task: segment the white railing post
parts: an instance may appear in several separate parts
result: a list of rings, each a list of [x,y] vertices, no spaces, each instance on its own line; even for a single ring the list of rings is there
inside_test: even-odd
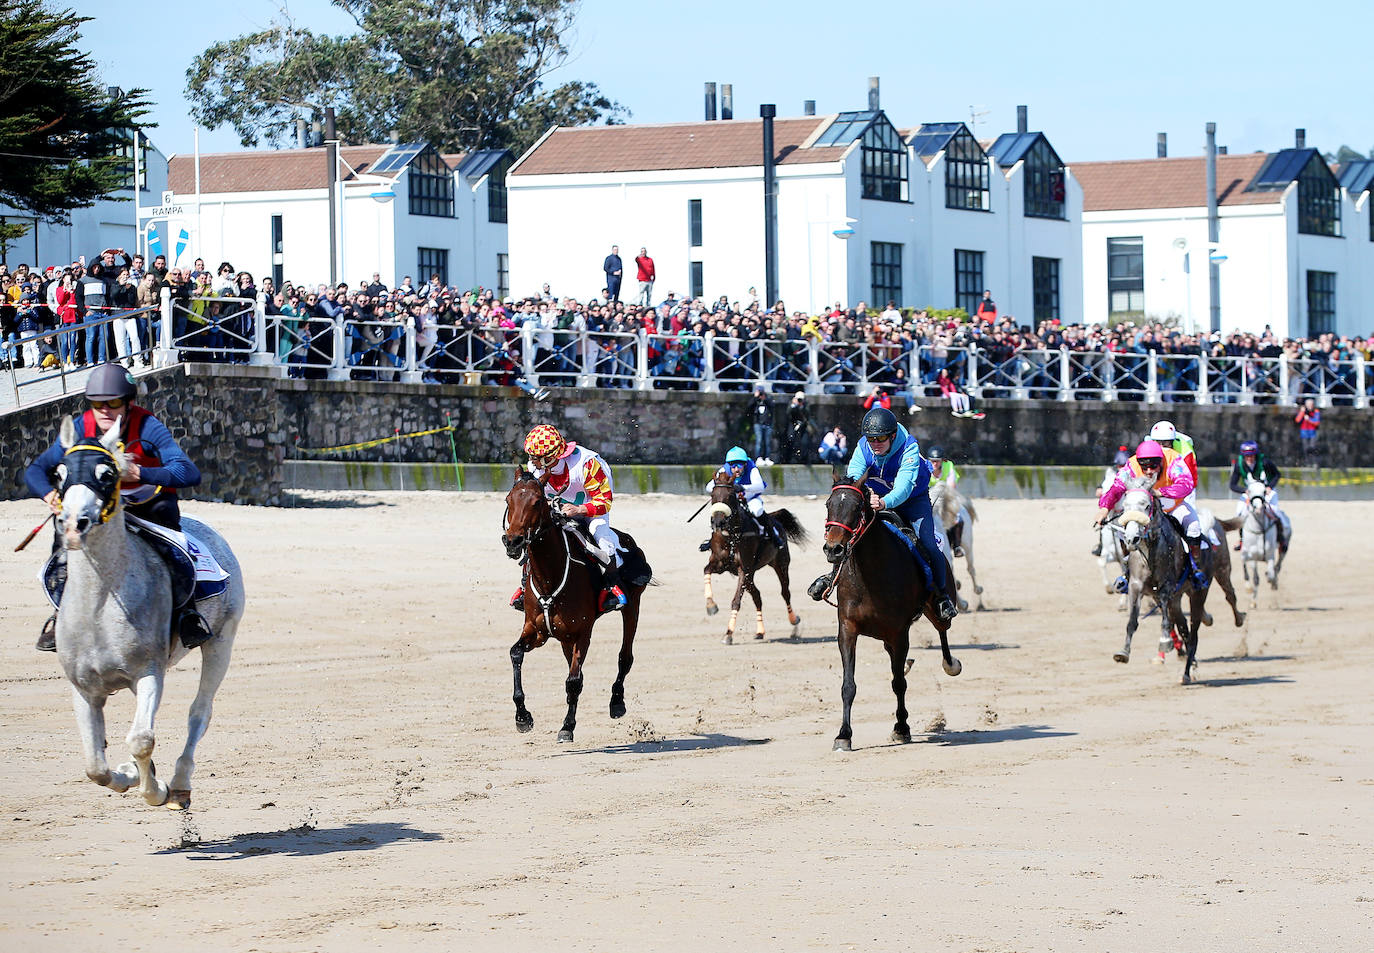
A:
[[[1070,401],[1074,399],[1072,384],[1072,373],[1070,353],[1066,348],[1060,348],[1059,355],[1059,388],[1058,401]]]
[[[1197,390],[1195,400],[1197,404],[1207,404],[1211,402],[1209,398],[1208,356],[1204,353],[1198,355],[1199,367]]]
[[[1354,406],[1358,408],[1367,408],[1369,404],[1369,397],[1366,389],[1367,371],[1367,363],[1362,353],[1357,353],[1355,360],[1355,399]]]
[[[648,360],[648,336],[645,328],[641,327],[636,332],[636,339],[638,350],[636,356],[636,390],[652,390],[652,382],[649,375]]]
[[[1114,402],[1117,398],[1116,381],[1115,352],[1108,350],[1102,352],[1102,377],[1103,375],[1101,399],[1104,403]]]
[[[578,380],[578,386],[584,388],[594,388],[596,379],[595,369],[596,359],[595,354],[599,352],[599,345],[591,338],[591,332],[584,329],[580,334],[581,373]]]
[[[249,364],[257,366],[261,366],[274,363],[274,355],[270,355],[267,350],[266,319],[265,305],[266,294],[259,292],[253,304],[253,351],[249,357]]]
[[[1288,354],[1285,350],[1279,357],[1279,387],[1278,404],[1286,406],[1293,406],[1297,403],[1295,399],[1290,393],[1290,371]]]
[[[967,349],[967,358],[966,365],[965,388],[973,399],[981,399],[983,395],[984,382],[980,379],[978,365],[978,350],[971,345]]]
[[[155,366],[164,367],[176,362],[178,358],[175,346],[173,316],[174,309],[169,288],[163,287],[160,292],[160,311],[161,315],[158,347],[154,354],[154,360]]]
[[[715,377],[714,360],[715,334],[707,333],[702,336],[703,354],[703,374],[701,388],[701,392],[708,393],[719,393],[719,387]]]
[[[1158,352],[1152,350],[1148,352],[1147,365],[1146,400],[1147,404],[1155,404],[1160,402],[1158,383]]]
[[[332,326],[331,330],[334,344],[331,365],[326,377],[331,380],[349,380],[349,374],[346,351],[347,347],[347,337],[344,322],[341,316],[335,316],[332,320]]]
[[[417,348],[415,318],[407,313],[403,326],[404,367],[400,376],[401,381],[407,383],[420,383],[423,375],[417,366]]]
[[[521,373],[529,385],[537,390],[539,386],[536,358],[536,353],[533,322],[525,319],[521,324],[518,331],[521,342]]]

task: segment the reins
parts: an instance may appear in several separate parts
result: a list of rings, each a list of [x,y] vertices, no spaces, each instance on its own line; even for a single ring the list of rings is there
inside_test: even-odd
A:
[[[546,595],[540,594],[535,583],[532,545],[544,536],[547,527],[540,525],[524,535],[524,548],[525,564],[529,567],[528,584],[529,591],[540,607],[549,636],[554,636],[554,627],[552,623],[551,610],[555,601],[568,584],[572,562],[581,562],[572,558],[572,550],[568,531],[558,524],[552,505],[545,499],[545,505],[549,507],[549,522],[564,541],[565,555],[562,577],[556,588]],[[503,518],[504,528],[508,528],[509,505]]]
[[[122,495],[119,488],[119,475],[122,471],[118,458],[115,453],[99,443],[78,442],[65,451],[64,456],[68,456],[78,451],[94,451],[106,456],[114,466],[117,473],[114,490],[105,499],[101,506],[99,514],[99,520],[101,524],[107,524],[120,504]],[[125,446],[120,442],[118,446],[121,453]]]
[[[825,527],[836,526],[851,534],[843,546],[843,555],[833,572],[830,584],[822,595],[823,601],[838,608],[837,603],[831,601],[830,597],[838,583],[839,576],[850,559],[858,542],[877,521],[876,516],[870,515],[862,489],[858,486],[850,484],[836,484],[832,489],[832,497],[837,490],[846,489],[853,491],[858,495],[862,506],[862,516],[856,528],[836,520],[826,520]]]

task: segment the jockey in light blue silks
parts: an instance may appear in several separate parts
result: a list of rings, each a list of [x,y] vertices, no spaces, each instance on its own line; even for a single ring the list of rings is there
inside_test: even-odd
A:
[[[784,545],[783,537],[773,521],[767,518],[762,495],[767,486],[761,471],[742,447],[734,446],[727,451],[724,463],[716,474],[727,474],[743,496],[746,507],[757,523],[761,532],[766,534],[778,549],[782,549]],[[710,550],[710,541],[706,540],[699,548],[703,553]],[[707,484],[708,494],[713,484]]]
[[[931,470],[921,454],[918,440],[899,424],[895,415],[887,408],[875,407],[862,420],[862,435],[850,459],[847,474],[851,480],[863,479],[870,505],[876,510],[890,509],[908,523],[913,532],[907,533],[928,569],[939,615],[948,622],[958,614],[958,608],[946,592],[948,564],[936,541],[933,515],[928,492]]]

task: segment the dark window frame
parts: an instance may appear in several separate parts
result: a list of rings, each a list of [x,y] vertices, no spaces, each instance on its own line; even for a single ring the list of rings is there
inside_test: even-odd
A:
[[[902,243],[882,242],[875,242],[870,245],[871,267],[871,301],[873,306],[881,310],[889,300],[894,301],[899,308],[902,304],[902,262],[904,247]]]
[[[1308,338],[1323,333],[1334,333],[1336,329],[1336,273],[1309,269],[1306,273],[1306,286],[1308,329]]]
[[[434,217],[455,217],[455,188],[453,171],[432,148],[427,148],[413,158],[407,167],[410,214]]]
[[[690,273],[690,293],[689,298],[694,299],[704,297],[704,264],[700,261],[694,261],[690,263],[689,271]]]
[[[688,199],[688,235],[689,247],[703,247],[703,212],[701,199]]]
[[[946,208],[965,210],[991,211],[990,202],[990,175],[986,152],[966,129],[955,134],[945,148],[945,170]]]
[[[1061,259],[1036,256],[1032,256],[1033,315],[1037,323],[1061,318],[1060,280],[1061,272]]]
[[[1144,271],[1143,236],[1120,236],[1107,239],[1107,272],[1108,314],[1144,313]],[[1114,296],[1119,293],[1125,294],[1127,307],[1122,309],[1115,309]],[[1131,307],[1133,295],[1138,295],[1139,307]]]
[[[493,223],[508,223],[508,193],[506,183],[506,176],[514,160],[507,154],[495,164],[487,173],[488,206],[488,222]]]
[[[881,201],[908,202],[909,183],[908,150],[899,133],[889,122],[880,120],[872,123],[861,139],[861,196],[865,199]]]
[[[150,192],[149,179],[148,156],[150,149],[148,138],[140,130],[130,129],[119,129],[116,134],[120,137],[121,144],[116,154],[114,172],[121,177],[120,190],[133,190],[135,170],[133,145],[136,131],[140,142],[138,172],[140,176],[139,192]]]
[[[1066,175],[1064,165],[1047,141],[1041,137],[1025,155],[1023,168],[1024,186],[1024,216],[1066,220]]]
[[[955,307],[961,307],[971,316],[976,314],[977,305],[986,287],[984,280],[985,252],[972,250],[954,249],[954,287]]]
[[[1308,162],[1298,175],[1298,230],[1300,234],[1341,237],[1341,190],[1335,177],[1318,154]]]
[[[417,274],[421,276],[419,284],[423,285],[429,282],[431,275],[438,274],[442,285],[447,287],[449,283],[448,267],[449,249],[439,248],[417,247]]]
[[[509,253],[497,253],[497,278],[496,282],[498,299],[503,300],[510,295],[509,280]]]

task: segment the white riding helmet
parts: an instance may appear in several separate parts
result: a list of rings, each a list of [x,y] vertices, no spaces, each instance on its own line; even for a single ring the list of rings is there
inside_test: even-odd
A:
[[[1153,425],[1149,433],[1149,438],[1158,441],[1172,441],[1176,439],[1177,433],[1176,429],[1173,423],[1167,420],[1161,420]]]

